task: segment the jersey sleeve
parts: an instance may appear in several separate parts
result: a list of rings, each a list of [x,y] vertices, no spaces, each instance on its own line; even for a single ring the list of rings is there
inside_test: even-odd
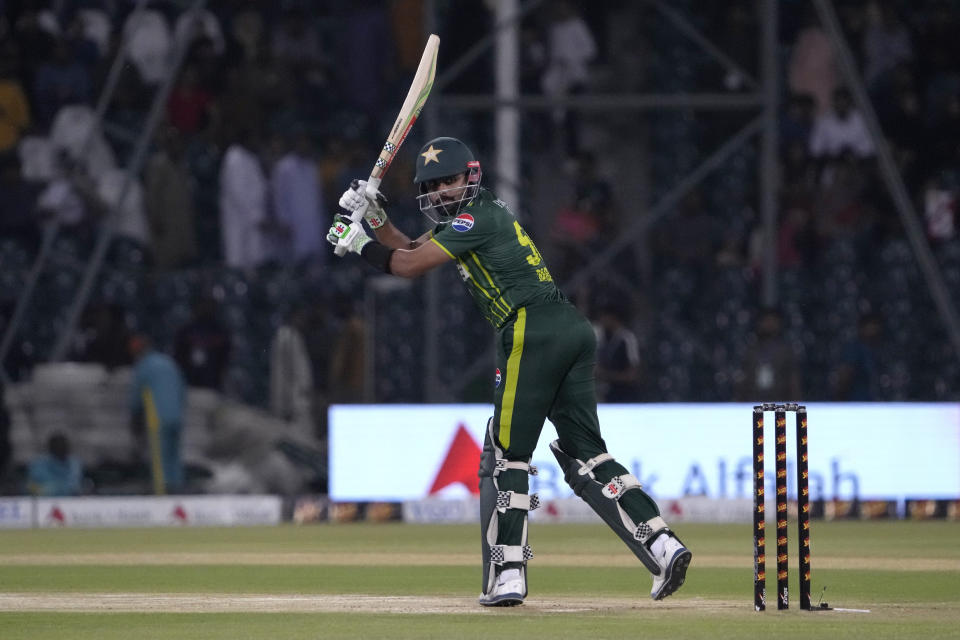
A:
[[[434,232],[430,240],[444,250],[452,259],[478,248],[483,245],[495,235],[497,228],[496,222],[490,212],[474,207],[468,207],[466,211],[462,212],[449,224]]]

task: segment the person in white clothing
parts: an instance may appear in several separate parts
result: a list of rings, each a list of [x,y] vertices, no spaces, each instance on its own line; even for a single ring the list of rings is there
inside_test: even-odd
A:
[[[873,157],[875,150],[874,144],[861,112],[853,107],[850,91],[844,87],[839,87],[833,93],[832,109],[820,115],[815,119],[809,145],[810,153],[813,158],[826,160],[836,158],[847,152],[851,152],[859,158]]]
[[[268,259],[268,243],[264,233],[267,220],[267,204],[268,184],[249,130],[242,130],[226,151],[220,169],[220,192],[219,201],[221,230],[225,263],[231,267],[242,269],[253,269]]]
[[[321,187],[319,181],[318,165],[313,153],[311,139],[304,133],[299,133],[291,149],[278,160],[271,173],[271,185],[273,210],[279,230],[278,245],[278,256],[281,261],[299,261],[325,257],[326,252],[320,250],[325,244],[322,228],[324,224]]]
[[[313,412],[314,381],[311,362],[304,337],[305,317],[303,309],[295,308],[290,312],[282,325],[277,330],[270,345],[270,407],[273,414],[290,424],[297,431],[306,437],[313,436]]]
[[[548,63],[541,80],[542,89],[547,96],[559,98],[582,92],[587,84],[588,76],[588,63],[598,54],[594,38],[585,22],[577,13],[573,5],[566,0],[554,4],[554,16],[548,30]],[[576,116],[576,112],[558,108],[553,113],[555,124],[563,125],[566,152],[573,157],[579,150],[579,120]]]

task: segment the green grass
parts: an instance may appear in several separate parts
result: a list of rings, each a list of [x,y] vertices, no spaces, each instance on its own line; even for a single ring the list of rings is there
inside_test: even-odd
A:
[[[648,602],[649,576],[607,529],[594,525],[534,526],[530,537],[536,556],[531,562],[529,606],[500,610],[471,609],[446,614],[253,612],[209,613],[14,611],[0,614],[0,639],[9,640],[156,638],[561,638],[854,638],[960,638],[960,524],[944,522],[856,522],[813,523],[813,599],[827,586],[824,599],[834,606],[871,609],[871,614],[797,611],[795,549],[791,552],[791,587],[795,607],[787,612],[753,613],[750,529],[745,525],[687,525],[678,527],[680,535],[695,554],[685,587],[661,606]],[[49,530],[0,532],[0,593],[277,594],[348,594],[472,598],[479,592],[478,533],[475,527],[366,524],[236,529],[173,528],[148,530]],[[571,613],[535,607],[536,600],[588,598],[591,604]],[[280,558],[285,554],[303,554],[303,563],[261,564],[249,560],[257,557]],[[164,563],[165,554],[202,554],[203,562]],[[768,558],[768,591],[773,609],[772,561]],[[143,554],[144,563],[123,554]]]

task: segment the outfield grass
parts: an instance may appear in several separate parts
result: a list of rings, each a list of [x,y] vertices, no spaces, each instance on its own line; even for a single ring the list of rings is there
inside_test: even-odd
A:
[[[776,582],[768,577],[771,609],[761,614],[752,610],[751,538],[749,525],[685,525],[678,532],[695,554],[685,587],[662,604],[649,601],[650,577],[608,529],[591,525],[540,525],[531,532],[530,594],[524,607],[487,610],[474,605],[480,582],[477,527],[354,524],[275,528],[111,530],[0,531],[0,636],[3,640],[63,638],[447,638],[531,637],[536,638],[741,638],[760,634],[780,638],[960,638],[960,524],[952,522],[814,522],[812,554],[814,602],[826,585],[825,600],[835,607],[871,609],[871,613],[776,611],[772,595]],[[791,592],[797,603],[796,551],[791,549]]]

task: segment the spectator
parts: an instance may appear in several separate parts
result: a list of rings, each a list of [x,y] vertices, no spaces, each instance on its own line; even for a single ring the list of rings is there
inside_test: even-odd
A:
[[[851,95],[848,89],[841,87],[834,91],[832,109],[820,115],[816,118],[810,140],[810,153],[812,157],[822,159],[836,158],[845,152],[850,152],[861,159],[874,156],[874,144],[861,113],[853,107]]]
[[[81,320],[80,330],[74,336],[75,340],[70,358],[79,362],[91,362],[100,364],[109,370],[132,364],[128,348],[129,333],[125,320],[125,311],[120,305],[101,303],[87,308]]]
[[[843,346],[840,362],[833,377],[833,388],[832,399],[836,401],[858,402],[879,400],[877,357],[882,335],[882,325],[879,315],[867,313],[859,317],[856,337]]]
[[[178,330],[175,338],[174,357],[190,386],[223,391],[224,380],[231,353],[231,341],[230,334],[218,319],[216,302],[208,296],[200,296],[193,303],[191,319]]]
[[[782,336],[782,315],[777,309],[765,308],[759,314],[752,342],[748,348],[736,377],[735,400],[744,402],[798,401],[801,397],[800,371],[797,360],[790,346]]]
[[[299,432],[305,436],[312,436],[314,432],[314,386],[311,363],[304,337],[306,328],[306,310],[302,308],[294,308],[287,316],[274,335],[270,347],[270,406],[273,413],[283,420],[290,423]]]
[[[373,0],[353,0],[338,35],[335,59],[346,61],[336,69],[338,76],[336,82],[343,99],[352,107],[366,114],[379,113],[382,106],[387,71],[385,61],[390,61],[394,55],[391,45],[389,20],[384,3]]]
[[[23,67],[21,71],[21,79],[24,87],[34,88],[37,66],[47,59],[53,49],[56,38],[41,24],[42,20],[41,12],[33,8],[26,8],[16,20],[14,27],[14,37]]]
[[[818,239],[809,208],[802,201],[787,204],[778,229],[778,257],[781,268],[792,269],[808,267],[814,264],[818,248]]]
[[[41,218],[48,218],[57,223],[72,230],[80,230],[87,234],[90,230],[87,200],[84,192],[75,185],[72,176],[75,171],[74,163],[67,153],[61,151],[55,161],[55,174],[42,190],[36,203],[37,211]]]
[[[627,311],[625,305],[617,303],[608,303],[600,307],[596,329],[598,334],[597,357],[597,374],[598,390],[601,401],[614,403],[639,402],[640,384],[640,365],[639,342],[636,335],[626,323]]]
[[[184,135],[191,135],[203,128],[213,102],[213,97],[205,87],[200,84],[200,77],[197,68],[191,65],[185,67],[171,92],[167,107],[167,115],[170,123]]]
[[[0,44],[0,154],[5,153],[15,148],[19,140],[30,124],[30,112],[27,98],[17,75],[17,52],[12,43]]]
[[[180,15],[175,24],[174,31],[174,42],[180,42],[187,38],[189,48],[201,40],[209,41],[216,55],[222,55],[226,47],[224,36],[218,18],[209,10],[205,9],[199,13],[196,21],[191,21],[191,12],[185,11]]]
[[[322,58],[322,51],[319,37],[311,22],[310,17],[306,12],[299,8],[293,8],[284,14],[273,29],[271,36],[271,50],[273,58],[278,64],[291,64],[298,68],[310,67],[319,64]]]
[[[221,229],[225,262],[230,267],[241,269],[253,269],[268,259],[268,246],[265,230],[267,219],[267,181],[256,152],[257,146],[253,132],[249,128],[241,130],[225,153],[220,170],[220,192],[219,201]]]
[[[104,213],[113,212],[110,220],[117,235],[131,240],[145,248],[153,250],[153,245],[144,200],[144,190],[137,175],[128,175],[124,169],[115,168],[103,171],[98,177],[96,183],[96,197]]]
[[[246,7],[242,8],[233,15],[230,32],[234,47],[239,49],[239,59],[252,60],[257,58],[264,46],[264,34],[265,28],[263,18],[260,11],[257,7],[257,2],[244,2]]]
[[[282,261],[321,259],[327,254],[322,228],[325,224],[322,195],[319,179],[319,168],[314,156],[312,141],[306,133],[302,132],[296,136],[291,149],[274,165],[271,177],[273,212],[279,226],[279,256]]]
[[[39,239],[36,202],[38,194],[38,187],[30,184],[22,179],[19,160],[13,155],[0,156],[0,237],[19,237],[29,245],[36,246]]]
[[[128,54],[144,83],[148,85],[156,85],[161,82],[166,72],[171,48],[171,36],[169,27],[162,13],[152,9],[147,9],[141,12],[130,14],[123,27],[123,37],[128,47]]]
[[[692,275],[699,285],[714,268],[719,240],[721,236],[718,223],[709,214],[704,206],[702,193],[694,191],[680,204],[679,219],[660,224],[655,234],[656,252],[663,263],[684,267]]]
[[[783,149],[787,149],[796,143],[801,143],[805,147],[810,139],[814,121],[815,103],[813,98],[806,94],[794,94],[789,97],[786,111],[780,121],[780,143]]]
[[[545,94],[557,98],[561,98],[582,93],[586,87],[588,78],[588,64],[597,54],[597,47],[590,29],[569,0],[560,0],[552,5],[553,9],[552,21],[548,30],[548,62],[542,80],[542,87]],[[554,109],[553,116],[555,124],[562,126],[564,137],[564,149],[568,155],[572,156],[579,152],[579,119],[576,110]]]
[[[103,59],[110,51],[110,46],[112,27],[110,19],[106,12],[97,8],[89,7],[80,10],[77,15],[84,39],[96,45],[99,57]]]
[[[355,310],[353,301],[346,294],[339,294],[334,302],[334,311],[339,327],[334,327],[333,333],[341,337],[335,343],[330,360],[330,368],[328,378],[330,385],[329,396],[339,403],[357,403],[365,401],[365,387],[364,370],[365,354],[364,350],[366,329],[363,316]]]
[[[61,107],[81,103],[85,104],[90,101],[92,94],[92,83],[88,70],[72,55],[66,42],[60,38],[54,44],[50,60],[40,65],[37,69],[33,89],[37,119],[44,125],[49,125]]]
[[[142,334],[132,336],[129,342],[130,352],[135,362],[129,398],[129,404],[134,422],[146,425],[150,440],[149,446],[155,479],[163,479],[154,487],[158,494],[164,492],[171,494],[181,492],[184,486],[184,475],[181,454],[181,435],[186,402],[186,388],[182,374],[172,358],[154,350],[149,339]],[[161,464],[159,469],[155,466],[158,458]],[[137,437],[141,443],[143,438]]]
[[[146,189],[146,206],[153,246],[153,255],[157,268],[163,270],[186,266],[197,258],[197,249],[191,177],[186,166],[183,139],[175,127],[167,127],[158,134],[159,149],[151,156],[145,171]]]
[[[873,222],[867,194],[868,177],[863,167],[851,153],[848,153],[831,164],[820,189],[816,193],[813,204],[813,212],[819,235],[827,238],[836,237],[854,238],[869,230]]]
[[[888,3],[874,3],[876,13],[867,29],[864,38],[864,57],[865,61],[864,78],[868,87],[874,87],[884,80],[884,76],[902,63],[910,60],[913,56],[913,52],[910,35],[906,27],[898,18],[895,7]]]
[[[61,433],[54,433],[48,440],[48,453],[28,462],[28,486],[31,494],[41,496],[69,496],[78,495],[83,492],[83,466],[80,460],[74,456],[70,455],[70,445],[66,436]]]
[[[72,161],[85,170],[89,176],[97,176],[109,170],[116,168],[117,164],[114,154],[103,134],[97,126],[95,113],[89,106],[76,104],[62,107],[57,113],[51,125],[49,135],[51,142],[57,150],[63,150],[68,153]]]
[[[36,183],[45,183],[55,177],[57,173],[57,148],[48,137],[39,135],[25,135],[20,141],[17,151],[22,176],[24,180]]]
[[[788,86],[793,94],[809,94],[816,102],[816,114],[825,113],[830,107],[832,94],[839,84],[838,76],[832,43],[826,33],[819,25],[812,9],[808,8],[804,15],[802,28],[791,51],[788,67]]]

